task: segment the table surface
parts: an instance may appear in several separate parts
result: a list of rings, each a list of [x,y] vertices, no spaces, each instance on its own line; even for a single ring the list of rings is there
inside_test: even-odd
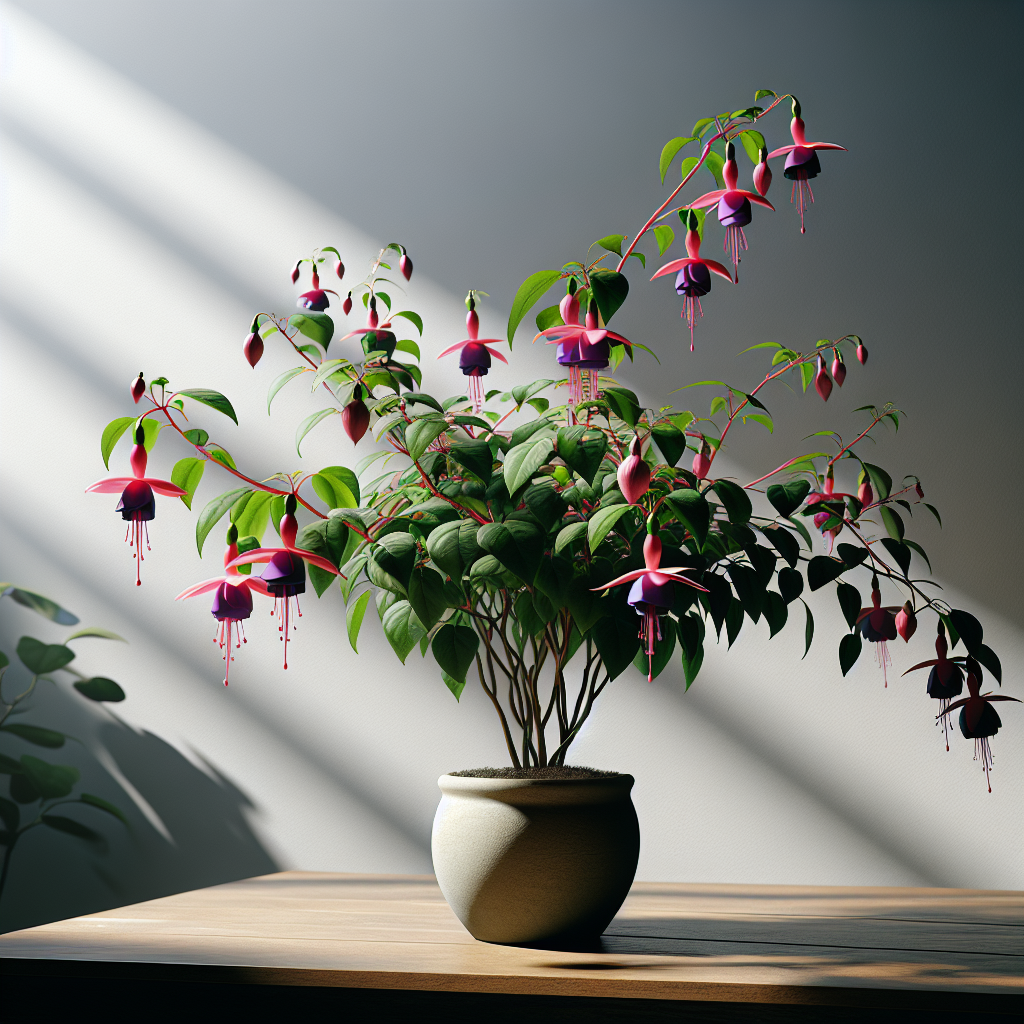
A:
[[[432,877],[283,872],[0,935],[0,953],[5,969],[31,961],[52,970],[57,964],[169,970],[220,969],[234,983],[435,991],[745,1002],[870,1003],[869,992],[942,1005],[986,1001],[1013,1006],[1024,993],[1024,893],[974,890],[637,883],[596,949],[583,951],[500,946],[474,941],[447,906]]]

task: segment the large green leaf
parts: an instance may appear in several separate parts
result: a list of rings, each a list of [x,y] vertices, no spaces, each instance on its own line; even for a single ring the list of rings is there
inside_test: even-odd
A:
[[[628,389],[617,387],[608,387],[603,390],[602,395],[616,415],[631,427],[636,426],[642,410],[636,395]]]
[[[657,424],[651,428],[652,439],[658,450],[667,464],[674,467],[687,449],[685,433],[672,424]]]
[[[198,552],[201,556],[205,540],[215,525],[223,516],[238,500],[241,496],[252,491],[252,487],[246,486],[223,493],[209,502],[200,513],[196,527],[196,539]]]
[[[240,496],[230,510],[230,519],[236,527],[240,537],[254,537],[261,540],[269,522],[273,495],[264,491],[252,491]]]
[[[348,531],[338,520],[319,520],[306,526],[300,531],[296,542],[298,547],[325,558],[337,565],[328,544],[326,534],[329,525],[333,525],[336,530],[346,535]],[[308,564],[307,568],[310,581],[313,585],[318,597],[322,596],[338,577],[314,564]]]
[[[477,542],[477,535],[480,528],[475,522],[458,521],[443,524],[430,533],[426,543],[427,551],[431,559],[440,569],[454,580],[460,581],[468,568],[484,553]]]
[[[703,494],[693,489],[681,489],[671,492],[666,498],[666,502],[675,516],[689,531],[698,545],[698,549],[702,549],[706,541],[711,519],[711,509]]]
[[[560,522],[565,513],[567,507],[565,502],[555,487],[554,482],[547,478],[541,482],[528,487],[523,496],[526,506],[546,531],[554,527],[556,523]]]
[[[969,654],[976,657],[983,646],[983,627],[976,617],[965,611],[954,609],[950,612],[949,617],[957,633],[962,640]]]
[[[326,313],[313,311],[309,311],[305,313],[292,314],[289,319],[290,326],[297,328],[301,333],[326,350],[334,334],[334,322]]]
[[[452,446],[449,452],[450,458],[479,478],[485,485],[489,484],[492,476],[494,457],[490,447],[487,442],[478,440],[459,443]]]
[[[812,592],[833,581],[846,570],[845,563],[836,558],[828,556],[816,556],[810,559],[806,572],[809,587]]]
[[[188,397],[212,408],[231,418],[237,424],[237,416],[229,400],[219,392],[210,389],[200,388],[184,390],[176,392],[177,397]]]
[[[568,525],[562,528],[557,535],[554,548],[555,553],[559,554],[566,548],[576,543],[587,536],[588,528],[588,524],[585,520]]]
[[[32,637],[24,636],[19,640],[17,647],[17,655],[22,662],[35,676],[55,671],[70,663],[75,657],[74,651],[63,645],[48,645]]]
[[[66,738],[63,733],[42,727],[19,723],[0,725],[0,730],[7,732],[35,745],[53,749],[63,747]]]
[[[506,454],[504,462],[504,475],[505,483],[510,495],[515,495],[518,490],[532,479],[536,472],[547,460],[553,449],[552,438],[541,438],[536,440],[530,440],[515,446]]]
[[[122,811],[115,805],[104,799],[89,793],[81,793],[79,797],[80,802],[94,808],[102,810],[116,818],[126,825],[128,825],[128,820]]]
[[[755,623],[759,620],[763,607],[765,592],[756,572],[748,566],[734,562],[729,565],[729,575],[744,611]]]
[[[94,677],[87,680],[75,682],[74,687],[84,696],[91,700],[99,702],[119,702],[125,699],[125,694],[122,688],[113,680],[103,677]]]
[[[404,663],[408,655],[420,641],[427,631],[419,621],[410,603],[405,600],[398,600],[388,608],[383,617],[382,626],[386,637],[400,660]]]
[[[893,509],[887,505],[883,505],[878,508],[882,519],[890,538],[898,542],[902,542],[905,534],[905,528],[901,516]]]
[[[604,323],[608,324],[616,311],[620,308],[627,298],[629,289],[629,282],[623,274],[602,268],[595,268],[590,275],[590,285],[593,296],[597,303],[599,311]]]
[[[599,509],[590,519],[588,525],[588,543],[592,554],[617,523],[622,516],[629,512],[637,513],[635,507],[627,504],[619,504]]]
[[[23,755],[21,759],[24,776],[43,799],[54,799],[67,796],[80,777],[79,771],[72,766],[54,765],[29,755]]]
[[[612,613],[601,619],[591,636],[611,679],[616,678],[631,665],[640,645],[638,634],[638,619],[632,608],[625,604],[625,600],[612,597],[617,602]]]
[[[445,580],[435,569],[423,566],[413,568],[407,588],[409,601],[420,623],[429,631],[441,618],[449,606],[445,593]]]
[[[331,466],[322,468],[311,480],[315,493],[332,509],[341,508],[354,509],[359,507],[360,495],[360,488],[358,479],[353,471],[343,466]]]
[[[135,421],[135,417],[119,417],[107,424],[101,435],[101,453],[105,467],[109,469],[109,458],[119,439],[124,433]]]
[[[520,285],[513,302],[508,323],[507,335],[508,343],[512,345],[515,333],[519,325],[539,299],[561,278],[561,271],[553,270],[542,270],[531,275]]]
[[[607,439],[603,431],[588,428],[582,425],[560,428],[557,435],[557,454],[567,466],[585,480],[588,485],[592,485],[607,448]]]
[[[73,819],[60,815],[44,814],[40,819],[43,825],[87,841],[99,844],[103,843],[103,837],[94,830]]]
[[[449,425],[444,418],[431,414],[414,420],[407,425],[405,433],[406,445],[410,458],[417,460],[425,453],[430,444],[448,429]]]
[[[730,481],[724,480],[717,480],[710,489],[715,491],[725,507],[729,520],[733,523],[739,525],[745,525],[749,520],[752,513],[752,506],[748,496],[742,487]]]
[[[80,621],[77,617],[48,598],[34,592],[24,589],[3,581],[0,585],[0,597],[9,597],[17,603],[34,611],[44,617],[60,625],[74,625]]]
[[[458,682],[464,684],[469,670],[475,659],[479,644],[479,640],[473,628],[445,623],[436,633],[431,644],[431,650],[438,664],[446,674]]]
[[[857,631],[844,636],[840,642],[839,651],[839,657],[841,670],[844,678],[859,658],[862,648],[861,636]]]
[[[171,482],[182,488],[188,493],[180,496],[182,501],[188,509],[191,509],[192,501],[196,490],[202,478],[207,460],[193,457],[187,457],[180,460],[174,465],[171,475]]]
[[[865,462],[862,464],[870,479],[874,489],[877,500],[884,500],[888,498],[891,492],[892,482],[890,475],[881,468]]]
[[[780,526],[766,526],[761,528],[762,533],[789,564],[792,569],[796,567],[799,557],[799,545],[792,533]]]
[[[407,533],[392,533],[383,537],[370,548],[367,566],[367,573],[371,581],[377,586],[403,597],[407,597],[407,587],[416,557],[416,545],[414,539]]]
[[[367,606],[371,596],[371,591],[366,589],[357,600],[349,604],[346,611],[346,621],[347,633],[351,647],[358,654],[357,641]]]
[[[526,583],[532,583],[537,571],[544,548],[544,539],[540,531],[530,523],[512,520],[504,523],[492,523],[481,527],[476,536],[477,544],[500,562],[502,566]]]
[[[799,571],[794,568],[784,568],[779,571],[777,579],[780,593],[787,604],[798,598],[803,591],[804,583],[803,578]]]
[[[761,133],[753,129],[749,129],[741,132],[739,137],[744,149],[752,163],[756,166],[760,161],[760,150],[766,147],[765,139]]]
[[[659,171],[662,184],[664,183],[666,174],[675,157],[686,145],[695,140],[691,137],[678,137],[671,140],[663,147],[660,157],[659,164]]]
[[[802,479],[797,479],[784,484],[772,484],[767,489],[767,495],[768,499],[781,516],[788,518],[800,507],[810,490],[810,483]]]
[[[856,624],[861,608],[861,596],[856,587],[846,583],[838,583],[837,588],[837,597],[848,625],[852,629]]]

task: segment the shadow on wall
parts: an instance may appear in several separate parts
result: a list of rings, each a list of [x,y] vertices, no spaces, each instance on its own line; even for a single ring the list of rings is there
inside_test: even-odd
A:
[[[4,737],[7,756],[42,753],[53,762],[72,764],[82,773],[77,791],[91,793],[120,807],[129,822],[127,828],[109,815],[76,806],[67,813],[103,835],[104,843],[92,843],[41,826],[26,833],[13,852],[7,884],[0,900],[0,933],[279,870],[246,819],[254,808],[248,796],[210,765],[198,766],[157,735],[133,729],[108,710],[87,706],[74,694],[55,684],[42,691],[24,720],[43,723],[66,732],[70,741],[59,751],[42,751],[14,736]]]

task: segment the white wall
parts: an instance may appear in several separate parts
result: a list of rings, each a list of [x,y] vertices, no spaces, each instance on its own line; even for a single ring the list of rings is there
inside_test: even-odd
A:
[[[336,421],[310,436],[300,461],[291,443],[293,425],[315,407],[298,386],[281,394],[267,420],[266,385],[292,360],[273,348],[254,373],[241,361],[241,339],[255,308],[289,308],[288,262],[316,245],[335,244],[356,273],[380,243],[16,8],[4,9],[3,305],[0,577],[49,594],[84,618],[128,637],[129,646],[83,640],[81,663],[122,683],[130,698],[109,714],[59,692],[43,695],[38,720],[63,723],[103,765],[72,744],[65,750],[95,791],[132,810],[133,832],[111,825],[109,854],[84,854],[71,838],[37,835],[18,852],[2,915],[7,927],[273,869],[427,872],[436,776],[449,769],[504,761],[503,746],[488,702],[470,685],[457,705],[428,661],[398,665],[374,621],[365,626],[359,657],[347,646],[341,595],[308,596],[286,674],[271,619],[257,616],[225,690],[206,598],[175,604],[174,594],[219,569],[219,527],[199,564],[193,540],[194,518],[177,501],[161,501],[139,589],[110,496],[85,495],[85,486],[105,474],[98,451],[102,425],[131,411],[127,385],[140,368],[180,386],[211,386],[231,396],[244,431],[212,413],[196,415],[252,474],[356,460]],[[610,687],[576,747],[575,761],[633,772],[643,837],[639,878],[663,880],[1023,887],[1024,714],[1005,704],[990,796],[967,740],[945,753],[920,679],[884,683],[867,655],[845,681],[836,669],[833,639],[843,628],[832,598],[815,603],[820,641],[802,662],[802,629],[792,629],[768,645],[765,627],[748,625],[734,651],[713,650],[690,694],[675,667],[650,686],[632,671]],[[426,354],[455,339],[464,313],[461,300],[417,272],[408,298],[427,320]],[[946,598],[978,614],[1007,671],[1005,692],[1021,696],[1022,633],[982,601],[953,591]],[[58,640],[65,632],[4,603],[3,646],[9,652],[23,631]],[[166,475],[183,452],[167,437],[150,460],[153,474]],[[896,651],[897,671],[929,656],[930,638],[924,629],[908,650]],[[437,393],[454,393],[456,378],[425,357]],[[197,508],[230,483],[211,468],[197,498]],[[549,353],[520,348],[516,366],[543,371]],[[485,332],[503,335],[502,311],[496,302],[484,311]],[[124,442],[111,463],[126,462]]]

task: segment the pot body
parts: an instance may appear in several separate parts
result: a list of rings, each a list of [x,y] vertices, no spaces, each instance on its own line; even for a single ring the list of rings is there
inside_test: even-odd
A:
[[[599,937],[620,907],[633,881],[639,856],[639,825],[630,794],[635,779],[629,775],[563,780],[491,779],[443,775],[438,782],[443,795],[432,828],[432,854],[436,877],[448,904],[474,937],[483,941],[512,944],[537,943],[550,940],[585,941]]]

